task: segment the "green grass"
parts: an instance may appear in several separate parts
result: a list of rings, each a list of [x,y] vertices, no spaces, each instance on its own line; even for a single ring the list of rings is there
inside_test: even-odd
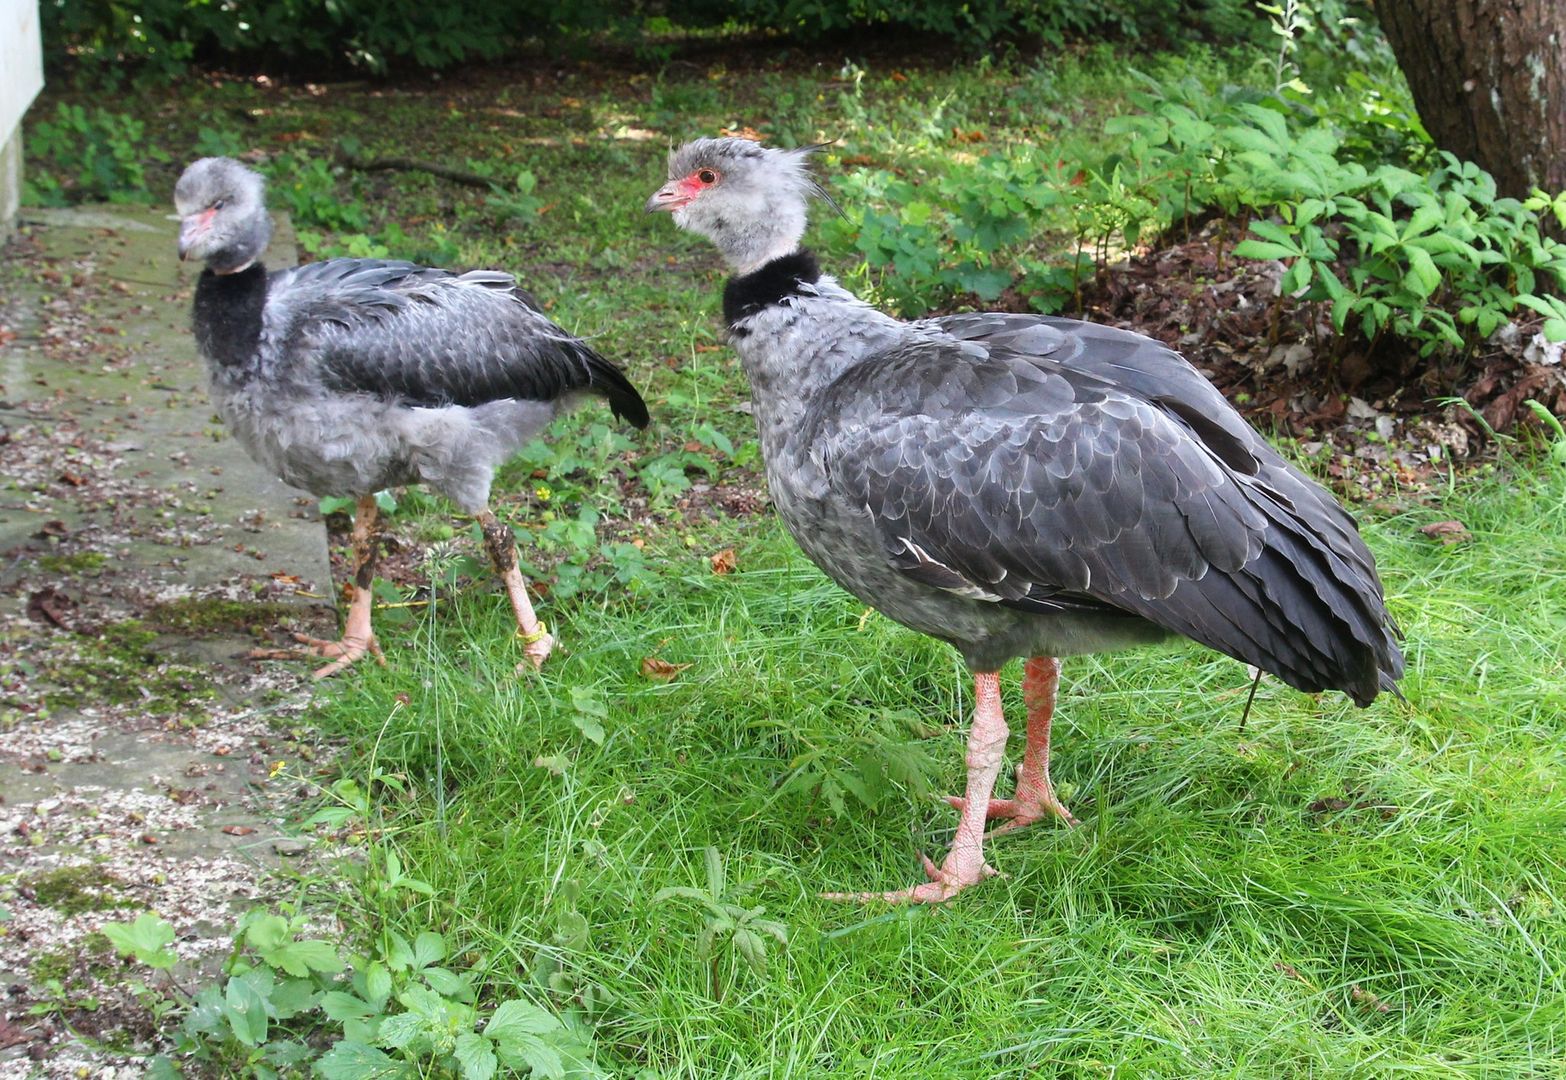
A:
[[[1243,733],[1244,667],[1191,645],[1066,662],[1053,772],[1082,828],[1039,826],[994,843],[989,858],[1005,874],[936,909],[831,904],[820,890],[900,888],[918,876],[917,850],[943,855],[956,817],[936,796],[959,788],[970,683],[952,651],[865,611],[807,564],[769,514],[731,517],[682,489],[681,477],[733,493],[758,483],[745,386],[715,324],[722,272],[709,250],[640,210],[672,141],[751,122],[785,144],[839,137],[823,163],[830,179],[848,175],[858,154],[917,179],[971,160],[951,128],[1084,151],[1131,84],[1127,58],[1099,50],[1022,65],[828,67],[685,63],[673,74],[572,67],[535,85],[490,74],[410,86],[272,87],[236,82],[145,96],[149,138],[171,158],[153,180],[169,188],[180,164],[200,151],[259,149],[320,157],[345,136],[379,152],[534,172],[541,215],[501,218],[480,193],[417,174],[335,172],[341,201],[362,206],[370,240],[401,236],[395,255],[517,270],[565,326],[589,335],[646,389],[656,427],[606,451],[600,411],[570,419],[499,478],[498,507],[539,538],[523,554],[541,573],[575,549],[546,530],[594,510],[600,544],[644,542],[639,573],[624,547],[595,553],[573,596],[559,587],[540,609],[564,645],[541,674],[518,677],[510,617],[488,578],[400,624],[380,622],[391,666],[361,665],[323,692],[315,721],[347,742],[342,768],[374,791],[379,818],[359,841],[393,850],[433,896],[329,886],[351,939],[436,927],[461,949],[493,1001],[523,995],[586,1022],[605,1070],[645,1077],[1559,1077],[1566,1052],[1566,551],[1566,478],[1517,466],[1458,480],[1440,500],[1366,525],[1408,642],[1407,704],[1387,698],[1360,712],[1338,694],[1312,698],[1265,681]],[[722,941],[704,958],[700,910],[659,890],[704,886],[706,847],[721,853],[732,899],[788,926],[760,973]],[[438,538],[467,528],[432,499],[406,498],[390,525],[402,537]],[[1199,54],[1133,60],[1156,76],[1243,77],[1247,58]],[[1416,528],[1450,516],[1466,522],[1473,541],[1443,548]],[[690,666],[666,683],[640,675],[647,656]],[[738,572],[714,575],[708,556],[735,547]],[[309,221],[328,250],[353,238]],[[876,285],[842,258],[834,266],[857,287]],[[1019,728],[1021,700],[1011,670],[1006,705]],[[602,705],[602,744],[582,733]]]
[[[320,721],[350,739],[349,772],[402,774],[410,793],[386,803],[386,837],[435,898],[382,915],[407,931],[429,924],[470,945],[495,996],[529,993],[567,1011],[589,990],[600,1063],[620,1071],[649,1066],[660,1076],[1555,1076],[1566,1047],[1566,752],[1566,552],[1544,539],[1566,534],[1566,478],[1558,471],[1459,481],[1442,505],[1368,523],[1410,655],[1406,705],[1385,697],[1368,710],[1264,682],[1245,732],[1237,730],[1247,682],[1242,666],[1193,646],[1068,661],[1055,772],[1084,825],[1073,831],[1043,825],[994,843],[990,860],[1006,874],[935,910],[842,905],[817,898],[820,889],[900,887],[917,876],[916,849],[942,854],[955,816],[930,793],[959,790],[968,683],[951,651],[863,611],[802,560],[772,520],[695,530],[696,546],[659,549],[660,584],[633,597],[610,593],[552,609],[567,648],[539,676],[517,680],[506,612],[496,595],[464,596],[416,629],[385,672],[366,667],[338,686]],[[717,847],[745,902],[788,924],[791,940],[760,975],[719,946],[715,965],[698,955],[699,918],[685,905],[654,901],[660,888],[702,885],[705,846]],[[913,743],[912,783],[887,781],[872,806],[849,796],[840,810],[786,778],[811,753],[853,775],[866,745]],[[609,705],[601,747],[577,732],[571,692],[585,688]],[[1418,534],[1417,525],[1451,515],[1468,523],[1473,542],[1445,548]],[[555,939],[568,880],[589,931],[566,948]],[[692,665],[670,683],[649,682],[638,673],[645,655]],[[738,573],[710,574],[703,554],[738,540]],[[564,968],[566,991],[551,994],[529,976],[544,958]],[[1013,670],[1007,707],[1021,719]],[[560,775],[534,762],[558,757]]]

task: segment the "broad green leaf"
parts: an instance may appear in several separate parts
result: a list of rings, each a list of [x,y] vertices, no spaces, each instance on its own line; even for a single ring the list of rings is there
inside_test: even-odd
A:
[[[396,1049],[401,1049],[409,1046],[424,1033],[425,1022],[421,1016],[413,1011],[393,1015],[384,1019],[379,1027],[378,1040],[380,1045]]]
[[[498,1062],[490,1040],[481,1035],[469,1032],[457,1036],[454,1053],[460,1069],[463,1080],[490,1080],[497,1070]]]
[[[571,718],[574,725],[583,736],[596,745],[602,745],[605,738],[605,730],[602,723],[597,717],[581,712],[574,712]]]
[[[370,964],[365,977],[365,989],[370,1002],[378,1008],[383,1007],[392,990],[392,980],[390,972],[384,964],[377,962]]]
[[[561,1028],[561,1021],[552,1013],[528,1001],[521,999],[512,999],[502,1003],[497,1007],[484,1029],[484,1034],[499,1043],[517,1043],[525,1036],[546,1034]]]
[[[1405,248],[1409,261],[1409,269],[1403,280],[1403,285],[1421,299],[1427,298],[1439,287],[1441,280],[1440,271],[1434,264],[1429,253],[1418,247]]]
[[[542,1076],[554,1080],[561,1080],[565,1075],[564,1061],[553,1046],[534,1036],[527,1036],[517,1044],[498,1048],[502,1060],[510,1067],[526,1066],[533,1077]]]
[[[439,934],[432,931],[423,931],[417,935],[413,946],[414,966],[421,968],[437,963],[446,957],[447,950],[444,938]]]
[[[1327,297],[1335,302],[1345,294],[1345,288],[1332,269],[1325,263],[1319,262],[1315,264],[1317,279]]]
[[[765,945],[758,936],[745,927],[737,927],[732,935],[737,950],[756,974],[764,974],[766,967]]]
[[[1442,224],[1446,218],[1441,208],[1431,203],[1427,203],[1416,207],[1402,233],[1402,238],[1406,241],[1419,236]]]
[[[317,1074],[325,1080],[383,1080],[387,1078],[399,1078],[412,1075],[411,1067],[389,1056],[374,1046],[350,1040],[341,1040],[317,1061],[315,1067]]]
[[[413,949],[405,937],[395,931],[387,931],[388,943],[386,951],[387,964],[392,971],[402,971],[413,965],[414,958]]]
[[[289,925],[287,919],[275,914],[265,914],[252,919],[246,928],[245,939],[250,946],[264,953],[281,945],[288,937]]]
[[[1292,258],[1299,254],[1295,249],[1279,244],[1266,242],[1248,238],[1237,243],[1232,250],[1232,254],[1237,257],[1258,260],[1282,260]]]
[[[470,979],[465,975],[453,972],[443,967],[430,967],[423,970],[423,975],[432,989],[443,996],[461,1001],[473,1001],[474,993]]]
[[[572,708],[578,712],[600,719],[606,719],[608,715],[608,706],[599,694],[589,688],[573,686],[569,691],[571,699]]]
[[[273,1017],[278,1020],[287,1020],[311,1009],[316,1005],[319,993],[316,982],[312,979],[301,977],[285,980],[277,985],[269,996]]]
[[[155,915],[145,912],[130,924],[107,923],[102,926],[102,932],[115,948],[124,955],[132,955],[141,962],[158,969],[171,968],[177,961],[177,954],[165,947],[175,940],[175,932],[171,924]]]
[[[1308,259],[1298,258],[1289,267],[1280,280],[1279,288],[1284,295],[1293,296],[1309,285],[1312,265]]]
[[[181,1028],[189,1035],[219,1035],[224,1022],[225,1004],[222,989],[216,984],[209,984],[198,993],[186,1014]]]
[[[334,947],[328,942],[318,939],[308,939],[288,943],[279,948],[263,952],[263,956],[269,963],[298,978],[307,977],[311,971],[333,973],[343,970],[343,965]]]
[[[329,991],[321,997],[320,1006],[328,1018],[340,1022],[349,1019],[362,1019],[377,1015],[380,1010],[375,1006],[366,1002],[354,995],[339,991]]]
[[[236,976],[229,979],[225,989],[225,1016],[236,1038],[242,1043],[253,1048],[265,1042],[268,1029],[267,1001],[252,982],[241,976]]]

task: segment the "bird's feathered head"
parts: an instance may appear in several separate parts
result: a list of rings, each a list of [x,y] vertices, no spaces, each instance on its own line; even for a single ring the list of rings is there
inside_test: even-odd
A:
[[[796,250],[806,228],[808,199],[816,197],[832,202],[808,168],[808,156],[823,148],[817,145],[791,149],[771,148],[741,137],[700,138],[669,152],[668,182],[647,201],[648,212],[671,211],[676,225],[709,238],[737,271],[747,272]]]
[[[181,259],[193,258],[205,260],[216,273],[228,273],[246,268],[260,256],[270,238],[271,224],[265,208],[263,176],[237,161],[222,157],[206,157],[191,163],[180,177],[174,191],[174,204],[182,222],[178,250]]]

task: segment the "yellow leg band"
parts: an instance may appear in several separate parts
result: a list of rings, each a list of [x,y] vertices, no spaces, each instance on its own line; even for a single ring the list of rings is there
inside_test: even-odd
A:
[[[519,628],[516,635],[526,644],[530,645],[538,642],[544,639],[548,634],[546,625],[541,620],[535,631],[529,633],[523,631]]]

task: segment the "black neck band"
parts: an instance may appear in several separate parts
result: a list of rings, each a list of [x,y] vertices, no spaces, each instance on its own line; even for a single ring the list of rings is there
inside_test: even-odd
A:
[[[775,259],[748,274],[731,277],[725,286],[723,311],[725,323],[730,326],[786,299],[801,294],[801,286],[814,284],[821,276],[820,267],[814,255],[804,248],[791,254]]]

